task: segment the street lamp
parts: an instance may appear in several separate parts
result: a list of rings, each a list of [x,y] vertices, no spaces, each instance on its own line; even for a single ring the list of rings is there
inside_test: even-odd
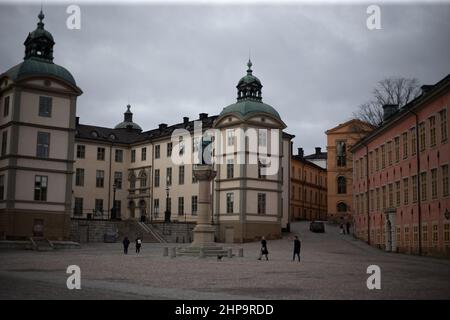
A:
[[[116,181],[113,185],[113,205],[111,213],[111,220],[115,219],[116,217],[116,192],[117,186]]]
[[[169,176],[167,176],[166,183],[166,206],[165,217],[165,221],[166,223],[170,223],[170,217],[171,213],[169,209],[169,192],[170,190],[169,185],[170,179],[169,181]]]

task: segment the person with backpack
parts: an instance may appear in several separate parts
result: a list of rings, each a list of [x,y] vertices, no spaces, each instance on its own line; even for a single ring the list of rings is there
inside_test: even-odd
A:
[[[263,255],[266,257],[266,260],[270,260],[268,258],[268,252],[269,254],[267,247],[267,241],[266,241],[264,236],[263,235],[261,242],[261,247],[260,254],[258,260],[262,260],[261,259]]]
[[[142,240],[138,237],[136,240],[136,253],[138,253],[139,255],[140,251],[142,244]]]

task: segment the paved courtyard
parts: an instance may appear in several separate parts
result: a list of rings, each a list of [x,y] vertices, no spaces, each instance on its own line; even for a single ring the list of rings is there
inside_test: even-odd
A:
[[[228,259],[180,257],[172,258],[162,256],[164,244],[144,244],[140,255],[135,255],[132,244],[129,256],[123,254],[121,244],[89,244],[77,249],[43,252],[7,250],[0,251],[0,299],[233,299],[444,299],[450,299],[450,261],[430,258],[388,253],[372,248],[348,235],[340,235],[336,227],[328,226],[326,234],[314,234],[308,231],[308,223],[293,224],[293,233],[299,233],[302,240],[302,263],[292,262],[292,243],[291,236],[278,240],[268,241],[269,261],[258,261],[259,243],[236,244],[231,246],[236,254],[239,247],[244,247],[244,258],[235,257]],[[78,265],[81,269],[81,290],[68,290],[66,286],[66,268],[70,265]],[[374,264],[381,268],[381,290],[367,290],[367,266]]]

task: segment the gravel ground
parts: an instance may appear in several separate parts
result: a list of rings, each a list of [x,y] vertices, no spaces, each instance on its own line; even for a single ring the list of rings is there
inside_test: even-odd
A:
[[[228,299],[232,300],[241,299],[450,299],[450,261],[431,258],[388,253],[372,248],[348,235],[340,235],[336,227],[328,226],[326,234],[315,234],[308,231],[308,223],[293,223],[293,233],[299,234],[302,241],[302,262],[292,262],[292,234],[280,240],[268,241],[269,261],[258,261],[259,243],[233,244],[233,253],[240,247],[244,248],[244,258],[235,257],[228,259],[182,257],[172,258],[162,256],[164,244],[144,244],[140,255],[135,254],[132,246],[129,255],[123,255],[121,244],[88,244],[78,249],[43,252],[7,250],[0,251],[0,299]],[[70,265],[78,265],[81,269],[81,290],[67,290],[66,285],[66,268]],[[381,290],[367,290],[367,266],[374,264],[381,268]]]

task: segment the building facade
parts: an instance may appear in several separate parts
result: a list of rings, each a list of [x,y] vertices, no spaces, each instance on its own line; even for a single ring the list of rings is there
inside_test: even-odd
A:
[[[19,239],[35,236],[37,237],[45,235],[54,239],[68,239],[70,235],[70,218],[72,210],[72,175],[74,163],[74,146],[76,103],[78,96],[82,93],[69,71],[53,62],[53,51],[54,41],[52,36],[44,27],[42,10],[38,16],[39,21],[35,30],[29,33],[25,41],[25,56],[23,61],[0,75],[0,128],[1,134],[0,177],[0,238]]]
[[[182,122],[169,126],[163,122],[155,129],[145,131],[134,121],[130,105],[125,112],[123,121],[111,128],[82,124],[76,116],[76,98],[82,93],[69,71],[53,63],[53,37],[44,27],[42,11],[36,30],[30,33],[25,42],[25,60],[0,75],[0,137],[2,142],[0,164],[0,237],[8,239],[22,239],[34,236],[65,240],[70,238],[70,219],[132,219],[150,222],[196,222],[198,202],[198,184],[192,173],[194,165],[206,155],[211,154],[217,175],[212,184],[212,222],[216,225],[218,241],[235,242],[252,241],[264,236],[271,238],[279,237],[283,229],[289,229],[289,203],[292,136],[282,131],[287,127],[274,107],[262,102],[262,83],[253,75],[252,62],[248,62],[248,72],[237,83],[237,101],[226,107],[216,117],[203,113],[194,122],[185,116]],[[203,153],[205,140],[212,140],[212,148]]]
[[[350,149],[354,144],[370,132],[374,128],[369,124],[359,120],[353,119],[326,131],[327,139],[327,178],[328,218],[330,221],[337,222],[351,221],[353,199],[352,198],[353,172],[353,165],[352,156]]]
[[[291,165],[291,196],[290,200],[291,212],[291,217],[292,221],[297,220],[327,220],[327,173],[326,169],[310,161],[305,159],[302,148],[298,148],[298,154],[292,156]]]
[[[422,94],[417,98],[400,109],[395,105],[384,105],[384,117],[383,124],[353,147],[354,175],[353,185],[356,231],[359,238],[388,251],[450,257],[450,201],[448,168],[450,160],[448,108],[450,101],[450,75],[433,85],[422,87]]]

